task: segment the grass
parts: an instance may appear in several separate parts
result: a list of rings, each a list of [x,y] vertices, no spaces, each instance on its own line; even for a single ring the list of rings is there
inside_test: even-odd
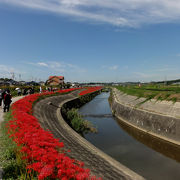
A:
[[[144,85],[140,87],[139,86],[135,86],[131,85],[133,86],[121,86],[115,87],[119,90],[129,95],[137,96],[137,98],[141,98],[142,97],[147,99],[143,102],[143,103],[152,99],[156,99],[158,101],[166,100],[168,101],[172,101],[173,103],[178,102],[180,102],[180,87],[178,86],[171,86],[149,85]]]
[[[25,162],[21,160],[21,158],[18,152],[18,148],[11,138],[8,137],[7,132],[6,123],[10,120],[12,119],[11,112],[9,112],[5,114],[4,120],[1,124],[0,131],[0,162],[1,166],[3,169],[3,179],[9,180],[20,179],[29,179],[26,176]]]
[[[81,115],[78,113],[78,109],[73,108],[67,112],[67,118],[70,122],[73,129],[77,132],[83,135],[84,134],[89,133],[87,132],[91,132],[96,133],[97,131],[98,130],[94,127],[93,126],[89,121],[83,119]]]

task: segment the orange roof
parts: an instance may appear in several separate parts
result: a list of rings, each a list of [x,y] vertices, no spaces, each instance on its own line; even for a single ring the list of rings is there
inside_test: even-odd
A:
[[[49,76],[49,79],[51,79],[55,77],[58,77],[60,79],[64,79],[64,76]]]

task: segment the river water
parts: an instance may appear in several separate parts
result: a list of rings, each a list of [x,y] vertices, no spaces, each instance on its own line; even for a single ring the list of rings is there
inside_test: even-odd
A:
[[[86,119],[93,123],[93,125],[97,127],[98,131],[98,134],[89,133],[85,135],[85,138],[94,145],[130,169],[134,171],[149,180],[180,180],[180,151],[179,147],[175,147],[167,144],[159,140],[143,134],[134,129],[127,127],[118,120],[112,116],[111,110],[108,101],[109,93],[102,93],[97,96],[91,101],[83,106],[79,110],[80,114],[85,115],[84,119]]]

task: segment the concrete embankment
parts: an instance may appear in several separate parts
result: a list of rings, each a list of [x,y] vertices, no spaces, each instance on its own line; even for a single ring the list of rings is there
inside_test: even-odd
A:
[[[157,101],[153,99],[153,100],[145,102],[145,98],[137,98],[136,96],[132,96],[125,94],[121,92],[115,88],[113,88],[112,93],[112,97],[111,108],[113,112],[113,113],[119,120],[120,121],[136,128],[149,134],[167,141],[177,145],[180,145],[180,104],[179,102],[175,103],[168,101]]]
[[[72,129],[70,127],[64,120],[60,112],[60,110],[64,104],[70,104],[67,102],[71,101],[75,102],[77,98],[77,94],[74,92],[69,94],[61,96],[51,97],[44,99],[40,101],[34,106],[33,111],[34,116],[37,117],[41,125],[45,129],[49,129],[53,134],[57,138],[64,142],[66,148],[71,150],[71,152],[67,154],[72,158],[85,162],[85,167],[91,169],[91,172],[97,176],[103,178],[103,180],[141,180],[145,179],[132,171],[107,155],[83,138]]]

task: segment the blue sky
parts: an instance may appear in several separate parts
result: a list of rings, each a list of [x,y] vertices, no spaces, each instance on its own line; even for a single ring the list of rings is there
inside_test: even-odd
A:
[[[26,81],[33,80],[47,80],[48,76],[53,75],[64,75],[66,81],[91,82],[113,82],[138,81],[145,82],[169,79],[167,80],[180,78],[180,0],[161,0],[157,1],[153,0],[93,0],[94,1],[83,0],[0,0],[0,77],[10,77],[14,73],[17,80],[21,79]]]

